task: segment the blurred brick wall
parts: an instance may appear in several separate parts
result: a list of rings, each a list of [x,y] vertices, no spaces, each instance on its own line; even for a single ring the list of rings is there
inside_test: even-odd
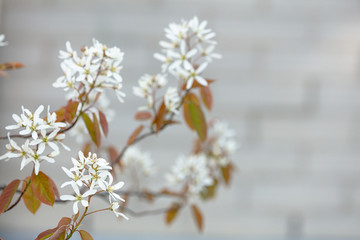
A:
[[[66,40],[70,40],[75,49],[90,43],[93,36],[109,46],[118,45],[125,53],[123,76],[127,96],[125,104],[112,104],[118,113],[116,119],[111,127],[118,135],[109,136],[121,146],[136,125],[131,120],[135,109],[143,102],[132,95],[131,88],[143,73],[157,73],[161,66],[151,55],[159,50],[158,41],[163,39],[163,28],[171,21],[190,18],[195,15],[202,19],[207,19],[210,27],[217,32],[218,52],[223,55],[223,59],[212,63],[205,75],[218,80],[214,86],[215,104],[213,115],[223,117],[237,132],[241,148],[235,158],[239,170],[230,189],[221,190],[216,201],[205,204],[202,208],[206,217],[205,236],[249,236],[286,237],[292,239],[318,237],[344,239],[348,237],[360,238],[360,61],[360,1],[312,0],[299,1],[277,0],[250,0],[166,1],[162,0],[146,1],[32,1],[6,0],[1,2],[0,33],[5,33],[9,46],[0,49],[0,61],[18,60],[26,64],[26,69],[10,72],[10,78],[0,79],[1,135],[6,134],[3,127],[12,121],[11,114],[20,111],[20,106],[24,105],[32,109],[41,104],[51,105],[53,110],[63,104],[64,93],[50,86],[61,73],[57,56],[59,49],[64,49]],[[87,223],[99,231],[119,229],[122,233],[185,234],[197,234],[190,215],[186,210],[170,228],[164,227],[160,215],[116,223],[110,214],[105,214],[91,220]],[[189,152],[189,143],[178,139],[191,140],[194,135],[183,131],[180,125],[156,138],[143,142],[141,148],[152,151],[153,157],[159,160],[160,170],[165,168],[167,159],[173,159],[181,152]],[[52,209],[43,207],[34,218],[21,207],[0,218],[0,229],[9,229],[20,214],[27,228],[36,228],[41,223],[41,229],[55,225],[62,212],[71,213],[70,205]],[[0,162],[0,184],[6,183],[18,175],[20,162],[10,163]],[[45,171],[58,172],[53,166],[44,166]],[[41,219],[51,212],[54,219]],[[59,174],[55,177],[60,184],[64,177]]]

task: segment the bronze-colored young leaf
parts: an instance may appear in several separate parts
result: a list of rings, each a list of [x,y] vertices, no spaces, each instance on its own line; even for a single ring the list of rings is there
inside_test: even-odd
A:
[[[82,115],[81,115],[83,119],[89,134],[93,142],[97,145],[98,145],[97,142],[94,126],[93,122],[91,120],[87,114],[86,113],[82,113]]]
[[[142,131],[144,126],[142,125],[141,125],[137,128],[136,128],[129,138],[127,142],[127,145],[130,145],[135,141],[137,137],[141,132]]]
[[[199,231],[202,232],[203,228],[203,220],[202,215],[199,209],[196,205],[193,205],[191,206],[193,215],[194,218]]]
[[[92,236],[87,232],[83,230],[79,230],[80,236],[81,236],[81,240],[93,240]]]
[[[65,120],[64,114],[65,114],[66,107],[64,106],[62,107],[56,111],[55,111],[57,118],[56,117],[56,122],[64,122]]]
[[[168,223],[168,225],[173,222],[173,221],[177,215],[180,208],[180,205],[178,203],[174,203],[167,211],[165,217],[165,221],[167,225]]]
[[[147,120],[152,118],[152,114],[150,112],[144,111],[139,111],[141,112],[137,112],[134,117],[137,120],[142,121]]]
[[[158,132],[164,124],[166,113],[166,107],[164,102],[163,100],[159,108],[156,116],[153,123],[156,124],[156,131]]]
[[[209,86],[201,86],[200,89],[200,94],[204,104],[209,111],[213,110],[212,109],[213,102],[213,98],[211,90]]]
[[[222,175],[226,185],[229,185],[230,183],[231,178],[231,174],[233,170],[233,167],[231,163],[230,163],[224,167],[221,168]]]
[[[67,104],[66,108],[65,109],[64,116],[65,120],[69,123],[71,123],[75,117],[76,116],[79,103],[78,101],[73,101],[70,99]]]
[[[26,207],[31,213],[35,214],[39,207],[40,207],[41,203],[35,195],[34,195],[31,184],[30,183],[23,195],[22,198]],[[23,192],[27,184],[30,179],[30,177],[25,178],[25,182],[23,182],[22,190]]]
[[[106,138],[108,135],[109,128],[107,119],[105,115],[102,111],[99,110],[99,118],[101,127],[103,132]]]
[[[100,147],[101,143],[101,135],[99,122],[95,113],[93,113],[93,123],[95,134],[96,142],[94,143],[98,146],[96,147]]]
[[[37,175],[33,174],[31,177],[31,186],[33,190],[34,195],[43,203],[51,206],[54,204],[55,200],[55,195],[50,181],[47,175],[40,171]]]
[[[201,109],[198,99],[195,94],[191,93],[190,93],[185,97],[183,106],[184,116],[186,121],[188,125],[191,129],[195,129],[201,141],[205,141],[207,137],[207,126],[206,122],[205,117]]]
[[[84,153],[84,156],[88,156],[88,155],[91,151],[91,143],[89,140],[88,142],[84,144],[82,148],[82,152]]]
[[[12,199],[17,190],[21,180],[17,179],[15,180],[14,180],[5,187],[0,196],[0,214],[2,214],[8,207],[11,202]]]
[[[59,191],[54,181],[49,177],[48,177],[52,187],[54,193],[57,199],[60,199],[60,196]]]
[[[57,230],[57,226],[56,228],[46,230],[40,233],[35,240],[43,240],[47,239],[52,236],[52,234]]]

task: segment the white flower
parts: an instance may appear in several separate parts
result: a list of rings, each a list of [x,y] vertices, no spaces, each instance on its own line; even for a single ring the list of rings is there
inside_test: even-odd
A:
[[[47,128],[46,124],[42,118],[40,118],[40,115],[44,108],[43,104],[42,106],[41,104],[34,113],[33,115],[28,109],[24,109],[22,106],[23,110],[22,118],[26,121],[24,121],[26,129],[23,130],[18,133],[21,135],[26,135],[31,133],[33,139],[37,139],[38,137],[38,133],[36,132],[42,129]],[[26,116],[25,117],[25,112],[28,115]]]
[[[120,202],[115,202],[111,203],[111,204],[109,209],[115,213],[116,217],[119,217],[120,216],[127,220],[130,219],[127,216],[122,213],[121,214],[118,210],[120,206],[119,203]]]
[[[5,46],[9,43],[5,42],[4,43],[5,35],[4,34],[0,34],[0,46]]]
[[[68,40],[66,43],[66,51],[64,51],[60,50],[59,53],[59,58],[61,59],[65,59],[72,58],[75,54],[76,56],[76,52],[72,50],[71,44]]]
[[[177,89],[173,87],[169,87],[166,92],[164,96],[164,101],[166,109],[170,112],[172,112],[176,114],[178,113],[178,109],[180,105],[181,101]]]
[[[78,207],[78,203],[81,202],[81,203],[84,207],[88,207],[89,203],[88,201],[83,198],[93,195],[97,192],[95,189],[91,190],[87,190],[84,194],[80,194],[80,192],[78,187],[76,184],[72,184],[73,190],[74,190],[76,195],[75,196],[71,195],[64,195],[60,196],[60,199],[65,201],[67,200],[71,201],[75,201],[73,205],[73,210],[74,214],[77,214],[79,210]]]
[[[125,200],[121,198],[118,194],[113,191],[115,191],[123,187],[124,183],[122,181],[114,185],[112,185],[113,179],[112,175],[110,173],[109,177],[109,181],[108,182],[104,181],[99,181],[98,183],[100,188],[105,191],[109,193],[109,202],[111,202],[111,198],[112,199],[116,201],[120,200],[121,201],[125,202]]]
[[[169,51],[169,55],[174,59],[176,59],[169,67],[170,69],[174,69],[181,65],[182,64],[186,64],[184,63],[190,64],[191,61],[190,61],[193,56],[197,53],[197,49],[193,48],[194,49],[188,50],[187,47],[188,47],[185,41],[181,41],[180,46],[180,53],[173,51]]]
[[[204,86],[207,86],[208,84],[206,80],[201,76],[200,75],[205,69],[208,65],[207,61],[203,63],[196,69],[190,64],[186,62],[185,61],[184,66],[186,71],[182,70],[184,69],[178,69],[181,71],[188,76],[187,77],[186,89],[190,89],[192,87],[193,83],[195,80],[200,84]]]

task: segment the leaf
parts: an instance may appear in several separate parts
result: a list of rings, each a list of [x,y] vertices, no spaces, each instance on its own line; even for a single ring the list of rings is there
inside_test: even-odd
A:
[[[69,123],[71,123],[75,117],[76,116],[79,103],[78,101],[73,101],[70,99],[65,109],[64,116],[65,120]]]
[[[17,190],[21,180],[17,179],[15,180],[14,180],[5,187],[0,196],[0,214],[2,214],[8,207],[11,202],[12,199]]]
[[[60,196],[59,191],[54,181],[49,177],[48,177],[52,187],[54,193],[57,199],[60,199]]]
[[[233,167],[231,163],[230,163],[224,167],[221,168],[221,172],[226,185],[228,185],[229,186],[231,178],[231,174],[233,169]]]
[[[43,240],[48,238],[52,236],[52,234],[57,230],[57,226],[56,228],[46,230],[40,233],[35,240]]]
[[[83,154],[84,152],[84,156],[88,156],[91,151],[91,142],[87,142],[86,145],[85,143],[82,149]]]
[[[136,113],[134,118],[137,120],[141,121],[150,119],[152,118],[152,114],[150,112],[142,111],[140,112],[138,112]]]
[[[191,208],[192,206],[192,210],[193,216],[194,218],[199,231],[202,232],[203,228],[203,220],[202,215],[200,211],[196,205],[192,205]]]
[[[205,106],[210,111],[212,110],[213,100],[212,92],[211,91],[209,86],[201,86],[200,89],[200,94]]]
[[[171,207],[167,210],[165,217],[166,224],[168,224],[168,225],[173,222],[173,221],[177,215],[178,212],[180,208],[180,205],[177,203],[173,203]]]
[[[101,143],[101,135],[99,123],[97,117],[95,113],[93,113],[93,122],[94,120],[93,124],[95,133],[96,140],[95,145],[96,143],[97,147],[100,147]]]
[[[13,61],[15,62],[7,62],[0,64],[0,70],[10,70],[19,68],[23,68],[25,65],[19,62]]]
[[[91,120],[86,113],[82,113],[82,115],[81,115],[83,119],[89,134],[94,143],[97,145],[97,140],[96,138],[94,126]]]
[[[79,230],[80,235],[82,240],[93,240],[92,236],[87,232],[83,230]]]
[[[64,114],[65,114],[66,107],[64,106],[62,107],[56,111],[55,110],[56,117],[57,115],[56,122],[64,122],[65,120]]]
[[[166,113],[166,107],[164,102],[163,100],[159,108],[156,116],[153,122],[153,124],[156,124],[156,128],[157,132],[159,131],[164,124],[164,120]]]
[[[200,194],[202,198],[203,199],[205,200],[210,199],[214,197],[215,197],[216,190],[218,182],[215,178],[214,180],[214,183],[212,185],[208,186],[205,187],[205,188]]]
[[[31,184],[27,187],[27,188],[22,197],[23,200],[25,205],[30,212],[34,214],[35,214],[39,207],[40,207],[41,203],[38,199],[34,194]],[[23,182],[22,191],[24,190],[28,182],[29,180],[30,182],[30,177],[25,178],[25,182]]]
[[[144,126],[142,125],[141,125],[137,128],[136,128],[129,138],[127,142],[127,145],[130,145],[135,141],[137,137],[141,132],[142,131]]]
[[[109,128],[107,119],[105,115],[102,111],[99,110],[99,114],[100,124],[103,132],[106,138],[108,135]]]
[[[33,190],[34,195],[43,203],[51,206],[54,204],[55,200],[55,195],[50,181],[47,175],[40,171],[38,175],[34,174],[31,177],[31,186]]]
[[[190,93],[185,97],[183,106],[184,116],[186,121],[189,127],[194,130],[195,129],[201,141],[205,141],[207,137],[207,126],[206,122],[205,117],[201,109],[198,99],[195,94],[191,93]]]
[[[71,219],[67,217],[63,217],[59,222],[56,228],[57,228],[55,232],[53,234],[49,239],[50,240],[63,240],[65,236],[65,232],[67,228],[71,223]]]

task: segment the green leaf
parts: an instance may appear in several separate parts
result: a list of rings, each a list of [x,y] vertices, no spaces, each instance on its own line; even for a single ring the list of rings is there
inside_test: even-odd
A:
[[[99,122],[95,113],[93,113],[93,123],[95,134],[96,142],[94,143],[98,146],[96,147],[100,147],[101,143],[101,135]]]
[[[22,197],[23,200],[25,205],[30,212],[34,214],[35,214],[39,207],[40,207],[41,203],[38,199],[34,194],[31,184],[27,187],[27,188]],[[24,182],[22,188],[24,190],[28,182],[29,180],[30,182],[30,177],[27,177]]]
[[[2,214],[8,207],[11,202],[12,199],[17,190],[21,180],[17,179],[15,180],[14,180],[9,184],[7,185],[3,191],[0,196],[0,214]]]
[[[186,121],[188,125],[191,129],[195,129],[201,141],[205,141],[207,137],[207,126],[206,122],[205,117],[200,106],[198,99],[195,94],[191,93],[190,93],[185,97],[184,102],[184,116]]]
[[[31,180],[31,186],[33,190],[34,195],[43,203],[51,206],[54,204],[55,200],[55,196],[52,185],[47,175],[40,171],[38,175],[34,174],[32,175]]]
[[[93,240],[92,236],[87,232],[83,230],[79,230],[80,235],[82,240]]]
[[[83,119],[89,134],[91,138],[96,145],[98,145],[97,142],[95,131],[93,123],[86,113],[82,113],[82,115],[81,115]]]
[[[193,216],[194,218],[199,231],[202,232],[203,228],[203,220],[202,215],[200,211],[196,205],[192,205],[191,208],[192,206],[192,210]]]
[[[105,115],[102,111],[99,110],[99,118],[101,127],[103,132],[106,138],[108,135],[109,128],[107,119]]]

